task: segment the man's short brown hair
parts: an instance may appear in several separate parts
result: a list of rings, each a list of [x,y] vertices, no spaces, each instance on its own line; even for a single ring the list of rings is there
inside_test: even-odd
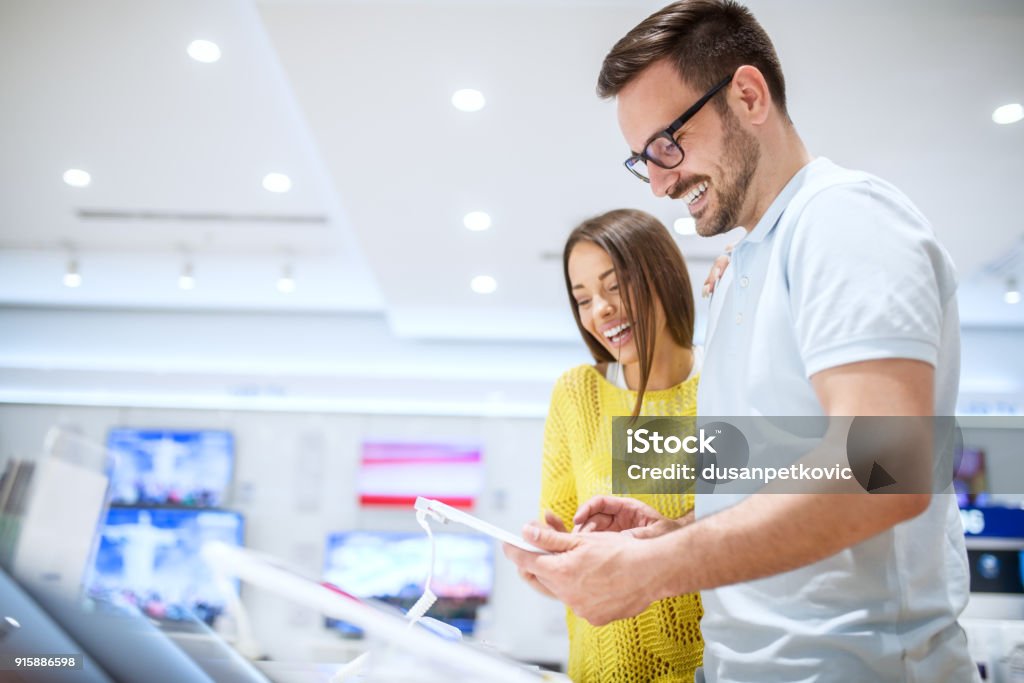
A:
[[[748,9],[733,0],[679,0],[651,15],[618,41],[605,58],[598,80],[597,91],[601,98],[614,97],[635,77],[654,62],[667,58],[674,63],[683,81],[699,91],[706,91],[742,65],[755,66],[764,76],[775,104],[783,115],[787,116],[785,86],[781,65],[770,38]]]

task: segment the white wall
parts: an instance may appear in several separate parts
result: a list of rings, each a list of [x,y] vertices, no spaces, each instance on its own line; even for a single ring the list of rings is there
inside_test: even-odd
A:
[[[540,448],[543,422],[540,418],[426,417],[312,413],[304,414],[249,411],[216,411],[4,405],[0,407],[0,457],[38,458],[47,429],[60,423],[101,444],[108,429],[114,425],[229,429],[236,437],[237,460],[231,495],[225,506],[245,514],[247,546],[285,559],[317,575],[322,570],[324,545],[327,533],[348,529],[419,531],[411,510],[359,508],[355,480],[362,440],[383,439],[478,443],[483,447],[486,484],[475,513],[501,526],[514,530],[536,515],[540,473]],[[494,642],[518,658],[559,663],[567,652],[562,606],[533,592],[520,581],[512,565],[497,551],[494,597]],[[337,660],[345,656],[345,642],[322,626],[322,619],[310,610],[290,606],[279,597],[248,590],[242,596],[252,615],[257,637],[272,658],[296,661],[313,659]]]
[[[568,367],[591,360],[582,342],[544,342],[424,341],[395,337],[383,315],[326,313],[191,312],[0,307],[0,403],[260,409],[288,412],[321,412],[544,416],[553,381]],[[1024,327],[984,328],[963,328],[960,413],[1024,415]]]

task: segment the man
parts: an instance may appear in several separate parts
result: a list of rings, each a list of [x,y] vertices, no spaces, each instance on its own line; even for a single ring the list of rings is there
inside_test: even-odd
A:
[[[617,98],[619,125],[632,153],[625,165],[660,197],[685,200],[702,236],[711,236],[742,225],[748,234],[739,242],[713,300],[697,415],[920,416],[953,414],[959,374],[959,332],[953,266],[924,218],[896,188],[867,174],[843,170],[825,159],[811,159],[787,114],[784,78],[771,41],[749,11],[729,0],[681,0],[652,15],[619,41],[606,58],[597,84],[600,96]],[[666,520],[635,499],[600,497],[583,505],[574,520],[578,530],[631,531],[627,533],[565,533],[528,525],[523,536],[555,554],[537,555],[506,546],[505,552],[527,576],[596,625],[635,614],[657,599],[699,590],[704,600],[705,673],[707,681],[970,681],[978,679],[957,617],[968,600],[968,573],[962,531],[953,497],[921,491],[905,495],[758,494],[740,499],[697,493],[695,519]]]

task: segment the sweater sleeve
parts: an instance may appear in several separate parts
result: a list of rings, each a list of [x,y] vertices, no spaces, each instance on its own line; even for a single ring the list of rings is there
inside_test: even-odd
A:
[[[545,510],[551,510],[562,520],[568,530],[572,528],[572,521],[578,506],[577,493],[573,468],[573,459],[570,444],[571,393],[566,385],[567,376],[562,376],[554,387],[544,432],[540,509],[540,518],[543,522]]]

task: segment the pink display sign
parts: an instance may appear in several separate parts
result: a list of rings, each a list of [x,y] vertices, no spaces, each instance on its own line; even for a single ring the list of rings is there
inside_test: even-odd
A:
[[[418,495],[439,500],[456,507],[471,508],[482,487],[483,479],[482,455],[479,448],[446,444],[410,443],[364,443],[358,485],[361,506],[412,506]]]

